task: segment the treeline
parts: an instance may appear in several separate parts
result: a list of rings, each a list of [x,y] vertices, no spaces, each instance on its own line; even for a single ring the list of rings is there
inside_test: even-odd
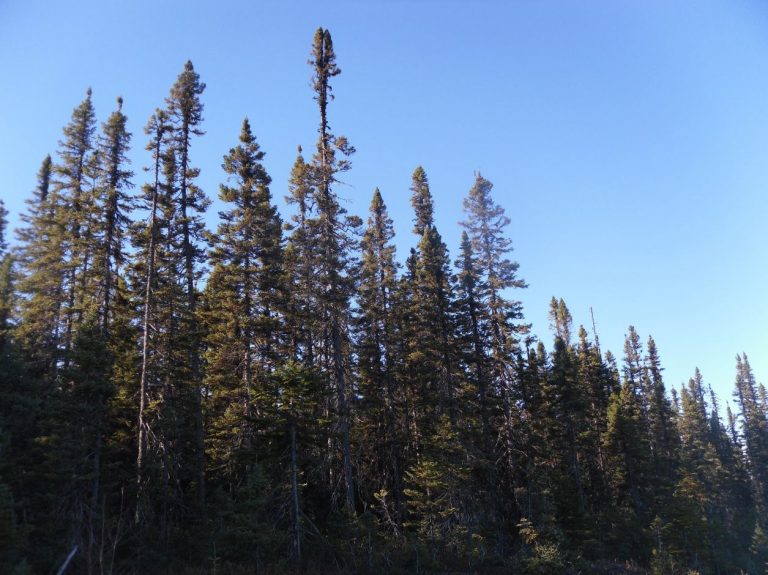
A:
[[[335,190],[355,148],[330,128],[331,81],[339,72],[329,31],[317,30],[311,51],[312,85],[319,114],[317,146],[309,157],[300,148],[289,180],[290,221],[282,221],[273,199],[261,149],[246,119],[236,145],[224,156],[218,228],[206,231],[203,216],[210,202],[199,186],[192,143],[203,135],[203,83],[189,61],[146,127],[146,182],[138,189],[126,156],[132,141],[121,102],[99,129],[89,91],[64,129],[56,160],[45,157],[13,250],[5,240],[7,211],[0,216],[0,572],[52,573],[74,549],[71,573],[424,573],[442,571],[497,573],[642,572],[763,573],[768,555],[768,395],[756,382],[746,356],[737,357],[735,406],[724,413],[698,371],[685,388],[666,393],[657,346],[630,327],[620,362],[582,327],[575,333],[566,303],[553,298],[550,313],[554,341],[549,350],[531,335],[514,293],[525,285],[510,254],[509,220],[492,196],[492,184],[478,174],[464,202],[465,219],[458,257],[453,262],[435,225],[428,177],[420,166],[412,173],[414,245],[402,266],[395,255],[393,223],[379,190],[374,191],[367,222],[345,212]]]

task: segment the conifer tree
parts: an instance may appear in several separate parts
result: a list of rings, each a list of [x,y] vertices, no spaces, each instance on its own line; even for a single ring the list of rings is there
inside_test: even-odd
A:
[[[500,431],[504,455],[498,459],[505,463],[502,470],[511,484],[517,484],[519,479],[514,479],[517,458],[515,444],[521,438],[515,438],[514,434],[522,432],[522,420],[518,408],[518,375],[516,367],[520,349],[520,339],[529,327],[519,322],[522,318],[522,307],[520,302],[510,297],[512,290],[526,287],[526,283],[517,277],[518,264],[509,258],[512,248],[511,241],[506,235],[506,229],[510,222],[502,207],[496,204],[491,194],[493,184],[477,173],[473,185],[463,203],[466,219],[460,224],[465,228],[476,259],[475,267],[479,279],[477,296],[480,306],[480,321],[488,335],[485,339],[489,366],[488,378],[490,394],[498,399],[501,405],[501,419],[493,425]]]
[[[606,477],[611,498],[609,521],[615,526],[608,539],[609,545],[618,546],[622,557],[639,556],[646,544],[642,539],[644,526],[650,522],[647,501],[647,478],[650,454],[647,439],[643,425],[641,409],[631,381],[627,379],[623,383],[620,390],[611,397],[607,414],[606,432],[603,437],[603,448],[605,456]]]
[[[373,500],[373,494],[383,489],[392,494],[397,502],[400,493],[402,437],[398,428],[402,404],[395,377],[394,363],[397,352],[395,346],[396,328],[393,308],[397,283],[393,224],[378,188],[374,192],[370,207],[370,213],[361,243],[362,254],[357,303],[359,311],[355,320],[359,377],[358,389],[361,396],[358,433],[360,440],[361,460],[369,459],[370,463],[360,472],[369,500]]]
[[[479,295],[483,288],[482,281],[476,268],[476,257],[467,233],[463,231],[461,236],[460,255],[456,263],[457,271],[457,320],[460,340],[465,360],[469,368],[467,378],[476,389],[473,394],[473,404],[479,412],[480,420],[480,437],[485,449],[489,450],[492,439],[490,422],[493,407],[489,392],[489,381],[490,367],[488,363],[486,344],[489,335],[487,331],[487,322],[483,321],[483,310]]]
[[[346,218],[346,211],[340,205],[334,188],[339,175],[350,168],[348,157],[355,151],[345,137],[332,134],[328,121],[328,105],[332,97],[330,80],[342,72],[337,66],[330,31],[319,27],[314,37],[310,61],[313,70],[312,84],[320,116],[319,135],[311,166],[313,197],[317,212],[318,283],[318,302],[321,316],[327,324],[324,346],[329,356],[329,375],[335,388],[335,406],[337,413],[345,507],[350,511],[354,509],[354,485],[350,433],[349,382],[347,373],[349,368],[347,327],[351,284],[347,271],[354,242],[349,232],[350,228],[359,225],[359,218]]]
[[[26,226],[18,230],[20,277],[18,290],[23,296],[20,301],[20,323],[17,334],[23,348],[28,368],[36,378],[52,378],[59,356],[59,347],[62,334],[61,311],[64,304],[64,289],[63,278],[65,270],[64,253],[64,227],[61,221],[60,212],[62,208],[59,194],[52,185],[53,163],[50,156],[45,156],[37,176],[38,182],[32,198],[27,200],[28,212],[20,217]]]
[[[550,320],[555,336],[551,370],[545,390],[551,425],[548,431],[548,444],[559,460],[555,484],[559,490],[556,494],[562,525],[573,536],[583,536],[588,505],[583,466],[583,461],[588,458],[583,441],[587,423],[587,410],[586,399],[578,382],[577,364],[570,341],[571,327],[571,315],[563,299],[558,300],[553,297],[550,306]]]
[[[737,371],[734,395],[740,410],[746,452],[748,459],[750,472],[753,478],[756,502],[764,518],[768,504],[768,416],[760,404],[755,378],[746,354],[736,356],[736,363]]]
[[[126,128],[127,118],[122,111],[123,100],[120,96],[117,100],[117,108],[103,126],[103,133],[98,143],[98,151],[102,164],[99,188],[99,203],[102,213],[96,220],[96,233],[101,246],[101,260],[98,272],[100,277],[99,282],[102,299],[100,304],[101,328],[104,335],[108,334],[114,292],[118,283],[117,278],[120,268],[124,263],[124,244],[131,207],[128,191],[132,186],[131,179],[133,174],[127,167],[129,161],[127,157],[131,136]]]
[[[647,345],[647,353],[646,362],[647,368],[645,376],[648,382],[646,387],[650,443],[653,454],[655,468],[654,473],[655,492],[662,505],[665,497],[669,496],[671,487],[674,483],[678,456],[679,442],[672,407],[667,397],[662,376],[662,370],[655,341],[650,336]]]
[[[200,170],[191,166],[190,151],[193,138],[205,134],[200,128],[203,109],[200,97],[205,88],[191,62],[187,61],[167,99],[168,115],[173,129],[169,135],[176,162],[178,190],[178,209],[177,224],[180,230],[181,243],[180,248],[183,255],[183,271],[186,306],[182,318],[183,328],[188,337],[187,346],[188,363],[190,372],[189,391],[192,396],[192,415],[194,419],[194,465],[198,508],[203,513],[205,502],[204,435],[202,410],[201,369],[201,337],[197,314],[197,292],[196,283],[202,273],[201,265],[204,260],[204,224],[202,216],[210,202],[195,182]]]
[[[431,194],[425,172],[421,167],[417,167],[412,176],[412,204],[415,208],[414,231],[423,230],[417,248],[412,254],[405,280],[406,284],[408,306],[407,367],[408,379],[415,386],[412,395],[415,410],[413,423],[426,443],[418,448],[427,447],[433,436],[443,415],[447,415],[454,426],[458,421],[457,401],[458,385],[457,377],[458,365],[456,354],[456,327],[453,312],[454,305],[453,280],[447,248],[434,224]]]
[[[65,287],[63,349],[63,366],[68,366],[70,352],[77,327],[94,303],[90,286],[95,248],[93,240],[93,225],[96,218],[96,190],[93,184],[98,172],[98,156],[94,154],[96,121],[89,87],[86,97],[73,112],[71,121],[63,130],[64,138],[59,143],[59,163],[54,168],[54,190],[62,202],[62,209],[57,212],[63,230],[65,255]]]
[[[628,329],[628,333],[625,338],[624,347],[624,361],[623,372],[624,380],[628,382],[633,392],[638,399],[642,399],[642,377],[643,373],[642,356],[642,344],[634,326],[630,325]]]
[[[411,203],[415,214],[413,232],[417,237],[422,237],[427,229],[434,225],[434,218],[433,214],[434,210],[432,196],[429,187],[428,179],[423,167],[419,166],[414,171],[412,175],[411,194]]]
[[[312,310],[317,308],[316,299],[319,290],[315,283],[316,279],[313,270],[317,260],[316,221],[314,217],[313,186],[311,174],[311,165],[306,163],[300,146],[289,180],[289,194],[285,198],[288,203],[296,206],[296,213],[291,216],[292,224],[285,225],[290,232],[285,252],[285,282],[289,287],[288,291],[291,295],[287,304],[286,319],[293,359],[301,362],[308,366],[313,366],[315,359],[315,335],[319,330],[317,326],[318,319]]]
[[[258,411],[253,399],[257,390],[280,362],[278,312],[281,302],[279,282],[281,278],[281,222],[271,198],[269,187],[271,180],[262,163],[264,155],[251,131],[249,121],[244,119],[238,145],[225,156],[223,166],[232,184],[220,187],[220,197],[230,208],[220,214],[221,222],[212,242],[213,246],[210,257],[213,268],[206,291],[207,364],[206,387],[212,394],[211,404],[207,410],[210,433],[209,450],[214,468],[227,470],[223,480],[230,483],[230,493],[242,481],[253,455],[254,432],[252,421]]]

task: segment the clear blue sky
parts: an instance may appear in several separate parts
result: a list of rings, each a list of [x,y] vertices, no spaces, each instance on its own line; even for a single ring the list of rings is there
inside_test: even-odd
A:
[[[400,260],[413,243],[408,186],[414,166],[424,165],[435,197],[438,228],[456,257],[462,201],[478,169],[495,184],[496,198],[507,210],[521,275],[531,286],[520,294],[528,321],[549,346],[547,311],[551,296],[564,297],[577,323],[587,323],[593,306],[602,344],[620,357],[626,326],[634,324],[644,340],[651,333],[659,346],[668,385],[680,385],[697,366],[724,399],[731,396],[736,352],[747,351],[759,380],[768,377],[768,305],[765,298],[768,197],[768,5],[761,1],[535,1],[201,2],[154,0],[71,2],[0,0],[0,191],[15,225],[44,154],[55,152],[62,128],[90,85],[100,122],[105,120],[122,94],[134,137],[132,157],[138,185],[146,179],[140,168],[148,162],[142,129],[150,113],[162,103],[184,62],[190,58],[208,87],[204,95],[206,135],[193,145],[193,162],[202,169],[200,184],[213,199],[222,180],[221,157],[236,141],[243,116],[248,115],[264,151],[275,197],[281,202],[297,145],[313,148],[317,120],[306,63],[314,30],[320,25],[331,29],[342,74],[335,80],[330,120],[335,133],[347,135],[358,151],[342,192],[351,212],[365,216],[373,188],[379,185],[396,223]]]

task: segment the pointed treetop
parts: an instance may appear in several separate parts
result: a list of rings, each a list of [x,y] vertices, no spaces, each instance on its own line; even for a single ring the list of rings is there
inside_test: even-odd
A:
[[[254,140],[250,123],[247,116],[243,120],[241,128],[240,141],[244,143],[248,143]]]
[[[434,226],[433,202],[426,173],[421,165],[414,170],[412,177],[412,183],[410,189],[412,193],[411,202],[415,212],[413,232],[419,236],[423,236],[426,229]]]
[[[384,204],[380,191],[378,187],[375,187],[370,207],[370,212],[379,212]]]
[[[550,303],[550,310],[549,314],[550,320],[550,326],[557,338],[560,338],[566,344],[570,344],[571,335],[572,317],[562,297],[559,300],[553,296]]]
[[[188,60],[185,64],[184,69],[171,89],[170,96],[166,99],[172,116],[178,117],[183,123],[193,126],[199,124],[202,120],[203,105],[198,97],[205,91],[206,84],[200,81],[200,76],[194,70],[192,62]],[[201,131],[195,130],[196,135],[202,135]]]

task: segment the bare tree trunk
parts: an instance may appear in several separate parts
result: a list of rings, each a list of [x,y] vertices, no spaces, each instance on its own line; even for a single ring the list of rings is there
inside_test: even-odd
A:
[[[140,383],[140,392],[138,422],[137,457],[137,503],[135,515],[135,522],[140,522],[144,479],[144,470],[146,447],[146,436],[144,416],[147,398],[147,381],[151,309],[152,305],[152,285],[154,281],[155,270],[156,228],[160,165],[160,148],[163,128],[161,124],[157,127],[155,153],[155,179],[152,191],[152,203],[149,230],[148,263],[147,267],[144,303],[142,346],[142,361]]]
[[[300,514],[300,506],[298,486],[298,475],[296,435],[296,425],[294,421],[291,421],[290,426],[291,456],[291,482],[292,504],[292,518],[293,552],[294,556],[297,561],[301,561],[301,537]]]

